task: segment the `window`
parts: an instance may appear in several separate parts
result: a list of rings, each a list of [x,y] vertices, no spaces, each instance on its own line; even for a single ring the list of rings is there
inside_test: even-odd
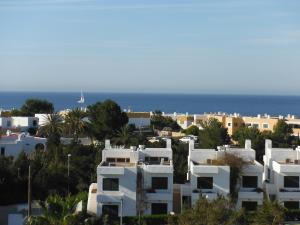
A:
[[[258,129],[259,128],[259,124],[255,123],[253,123],[252,126],[253,128],[257,128]]]
[[[245,126],[250,127],[252,126],[251,123],[246,123]]]
[[[115,162],[116,161],[115,158],[106,158],[106,161],[109,162]]]
[[[268,167],[268,179],[270,182],[271,176],[271,171]]]
[[[7,127],[11,127],[11,121],[7,121]]]
[[[191,206],[191,196],[182,196],[182,204],[183,208],[190,208]]]
[[[113,218],[118,217],[118,205],[103,205],[102,208],[102,215],[108,215]]]
[[[299,176],[285,176],[284,179],[284,187],[287,188],[299,188]]]
[[[119,179],[117,178],[103,178],[103,191],[118,191],[119,189]]]
[[[157,214],[155,215],[160,214],[167,214],[168,212],[168,207],[167,203],[152,203],[151,206],[151,214],[153,215]]]
[[[197,180],[197,188],[200,189],[212,189],[213,187],[213,177],[198,177]]]
[[[299,201],[285,201],[284,203],[284,207],[288,209],[299,209]]]
[[[166,177],[152,177],[152,188],[155,189],[168,189],[168,178]]]
[[[1,147],[1,155],[4,156],[5,154],[5,147]]]
[[[37,125],[37,121],[35,120],[33,120],[33,126],[36,127]]]
[[[243,188],[257,188],[257,176],[243,176],[242,179],[242,184]]]
[[[257,208],[257,202],[255,201],[242,201],[242,207],[247,211],[255,211]]]
[[[227,126],[230,127],[231,127],[231,123],[228,123]]]
[[[263,127],[264,129],[268,129],[269,128],[269,124],[265,123],[264,122]]]

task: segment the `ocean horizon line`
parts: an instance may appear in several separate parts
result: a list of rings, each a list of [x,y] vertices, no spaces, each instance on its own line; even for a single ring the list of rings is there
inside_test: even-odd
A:
[[[278,97],[286,97],[284,96],[291,97],[300,97],[300,93],[298,94],[288,94],[290,93],[285,94],[281,93],[281,94],[258,93],[198,93],[190,92],[192,93],[186,92],[133,92],[126,92],[120,91],[122,92],[114,91],[84,91],[84,89],[83,88],[83,93],[92,94],[118,94],[137,95],[135,94],[144,95],[184,95],[189,96],[187,95],[194,96],[200,95],[207,96],[257,96]],[[76,94],[81,92],[81,90],[77,91],[41,91],[15,90],[6,90],[4,91],[0,90],[0,94],[3,93],[46,93],[57,94],[61,93],[68,94]]]

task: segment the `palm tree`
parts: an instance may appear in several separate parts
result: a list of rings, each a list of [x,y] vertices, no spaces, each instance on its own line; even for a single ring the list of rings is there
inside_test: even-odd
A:
[[[53,144],[57,146],[60,144],[60,138],[62,134],[63,129],[62,122],[63,122],[62,117],[58,114],[48,114],[46,117],[46,121],[43,126],[41,126],[39,130],[39,134],[48,138],[47,142],[49,143],[47,144]]]
[[[45,202],[40,202],[40,206],[42,207],[43,214],[40,216],[34,217],[30,217],[28,220],[27,225],[68,225],[74,224],[74,222],[79,219],[76,219],[75,209],[77,204],[81,201],[86,199],[87,196],[83,193],[79,193],[78,195],[74,196],[68,196],[64,198],[61,197],[57,195],[49,196],[46,200]]]
[[[85,113],[78,108],[76,108],[68,113],[65,119],[65,128],[67,133],[71,136],[73,136],[74,140],[75,141],[77,142],[80,135],[81,134],[85,132],[87,127],[86,122],[83,120],[85,116]]]
[[[121,144],[126,146],[127,145],[130,143],[130,140],[132,136],[130,129],[131,128],[127,125],[126,125],[122,127],[121,126],[120,130],[117,131],[114,140],[116,144]]]

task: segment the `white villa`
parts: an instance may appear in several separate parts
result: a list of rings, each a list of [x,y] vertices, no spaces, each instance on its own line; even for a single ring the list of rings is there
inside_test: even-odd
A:
[[[35,117],[0,117],[0,128],[3,129],[19,129],[23,132],[28,130],[28,128],[37,128],[39,123],[39,118]]]
[[[99,216],[105,213],[117,216],[131,216],[153,214],[165,214],[170,213],[173,209],[173,168],[172,157],[171,140],[167,140],[166,148],[146,148],[140,145],[139,148],[131,147],[129,149],[111,146],[109,139],[105,143],[105,148],[102,152],[102,162],[97,168],[97,183],[92,183],[89,190],[88,207],[88,211]]]
[[[238,195],[237,208],[244,207],[248,209],[253,209],[262,204],[263,200],[263,195],[262,191],[263,185],[262,179],[263,167],[260,163],[255,160],[255,151],[251,147],[251,141],[247,140],[244,148],[232,148],[228,146],[219,147],[218,150],[212,149],[195,149],[193,140],[189,145],[188,168],[188,172],[187,176],[190,183],[182,185],[181,194],[181,205],[188,204],[193,204],[198,200],[200,196],[203,196],[210,200],[217,198],[220,195],[227,196],[230,192],[230,167],[227,165],[219,165],[215,162],[224,156],[225,152],[243,158],[247,163],[243,169],[240,179],[241,181],[237,186]]]
[[[8,131],[6,135],[1,136],[0,141],[0,155],[11,156],[16,156],[22,151],[26,152],[28,154],[35,150],[36,149],[46,149],[46,145],[47,139],[45,138],[41,138],[28,135],[24,133],[12,133]]]
[[[266,192],[270,199],[276,199],[283,204],[286,208],[295,209],[299,209],[300,195],[299,177],[300,175],[300,147],[298,146],[295,150],[291,148],[272,148],[272,140],[266,140],[265,146],[265,150],[264,163],[265,164],[263,177],[266,180],[265,184]]]

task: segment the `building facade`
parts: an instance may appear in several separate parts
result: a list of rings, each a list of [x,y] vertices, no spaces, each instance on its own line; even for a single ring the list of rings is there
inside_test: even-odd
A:
[[[255,151],[251,147],[251,141],[247,140],[244,148],[232,148],[228,146],[219,147],[218,150],[212,149],[195,149],[193,141],[191,141],[189,145],[188,168],[188,172],[187,176],[189,181],[190,182],[182,186],[182,199],[181,205],[189,204],[193,205],[200,197],[204,197],[211,201],[221,195],[227,197],[230,193],[230,166],[222,163],[220,163],[226,154],[231,154],[239,157],[243,159],[245,163],[235,188],[238,196],[237,203],[237,208],[246,207],[244,208],[253,209],[262,204],[263,200],[263,179],[262,181],[263,166],[255,160]]]
[[[265,183],[265,187],[267,195],[270,199],[276,199],[283,204],[286,208],[293,209],[299,209],[300,197],[300,186],[299,182],[300,172],[300,147],[298,146],[295,150],[291,148],[272,148],[272,140],[266,140],[265,146],[264,167],[264,172],[263,176],[266,181]]]
[[[109,141],[106,141],[105,148],[102,152],[102,162],[97,168],[97,184],[90,185],[88,204],[88,211],[99,216],[106,213],[117,216],[131,216],[155,214],[165,214],[170,213],[173,209],[173,168],[172,157],[171,140],[167,140],[167,144],[166,148],[144,148],[144,146],[134,147],[128,149],[115,147],[111,146]]]
[[[47,139],[45,138],[36,137],[23,133],[13,133],[7,132],[7,135],[3,135],[0,139],[0,155],[9,156],[16,156],[22,151],[23,151],[28,154],[37,149],[46,149],[46,145]]]

